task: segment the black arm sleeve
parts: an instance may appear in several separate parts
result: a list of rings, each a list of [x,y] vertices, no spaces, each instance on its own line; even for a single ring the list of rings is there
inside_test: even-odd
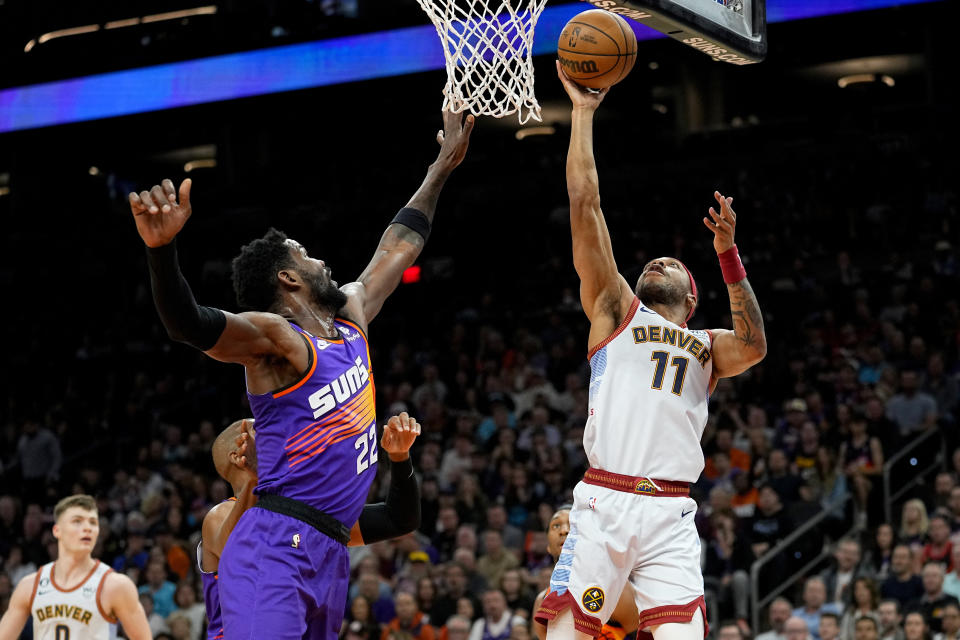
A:
[[[386,502],[366,505],[357,522],[365,545],[397,537],[415,530],[420,526],[421,518],[419,486],[413,472],[412,460],[406,460],[392,463],[390,486]]]
[[[149,268],[154,302],[167,333],[173,340],[191,345],[203,352],[214,346],[223,332],[226,324],[226,316],[221,310],[197,305],[189,286],[180,270],[177,257],[176,240],[169,244],[155,248],[147,248],[147,260]]]

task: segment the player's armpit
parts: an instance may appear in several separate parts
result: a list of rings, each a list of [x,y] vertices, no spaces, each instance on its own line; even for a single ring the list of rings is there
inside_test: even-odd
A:
[[[153,637],[135,585],[126,575],[111,572],[104,578],[105,582],[101,598],[101,604],[104,610],[116,618],[124,630],[125,636],[131,640],[149,640]]]
[[[204,353],[218,361],[237,363],[250,366],[267,357],[285,358],[298,371],[305,370],[309,363],[310,355],[302,337],[285,319],[276,314],[256,312],[248,312],[237,314],[225,312],[226,324],[216,344]]]

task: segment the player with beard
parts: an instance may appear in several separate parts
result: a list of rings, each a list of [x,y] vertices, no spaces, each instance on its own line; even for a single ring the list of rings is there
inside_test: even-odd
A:
[[[373,257],[356,282],[338,287],[324,261],[310,257],[302,245],[274,229],[247,245],[233,262],[233,282],[239,305],[252,311],[236,314],[198,305],[179,269],[174,241],[191,214],[189,179],[179,186],[179,196],[170,181],[129,197],[138,232],[146,245],[155,304],[169,336],[204,351],[212,359],[244,365],[248,398],[257,427],[257,506],[244,512],[227,541],[218,566],[224,633],[229,640],[262,639],[336,638],[340,629],[349,580],[348,545],[351,525],[358,520],[375,473],[378,452],[373,381],[366,329],[425,244],[443,183],[466,154],[474,119],[445,111],[444,129],[437,136],[442,148],[419,189],[386,229]],[[392,465],[392,474],[413,475],[409,458]]]
[[[733,330],[695,331],[686,327],[699,301],[693,276],[677,258],[664,257],[648,262],[634,288],[619,274],[601,207],[592,136],[593,115],[608,91],[593,92],[581,88],[566,77],[558,63],[557,72],[573,105],[567,172],[574,264],[581,281],[580,300],[590,323],[588,343],[591,376],[584,446],[591,467],[575,489],[570,530],[551,578],[550,591],[537,613],[537,620],[548,625],[548,640],[573,640],[599,634],[628,580],[634,589],[640,629],[651,632],[657,640],[692,640],[704,638],[707,633],[699,538],[694,522],[696,503],[689,496],[689,483],[697,481],[705,465],[700,440],[707,421],[709,395],[718,379],[739,374],[765,357],[766,344],[761,313],[733,242],[737,218],[730,199],[714,193],[720,212],[711,207],[703,221],[711,233],[729,295]]]

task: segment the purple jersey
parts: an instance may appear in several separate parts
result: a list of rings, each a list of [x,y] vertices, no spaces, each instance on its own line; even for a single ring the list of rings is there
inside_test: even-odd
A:
[[[341,337],[337,339],[319,338],[290,323],[310,343],[310,368],[298,382],[276,392],[260,395],[248,394],[250,406],[255,420],[258,463],[258,484],[255,494],[276,494],[300,501],[332,516],[349,528],[357,521],[374,478],[378,451],[373,378],[366,336],[356,325],[341,318],[335,318],[335,325]]]
[[[219,592],[218,571],[204,572],[202,561],[202,539],[197,548],[197,565],[201,578],[206,614],[208,620],[206,638],[208,640],[222,640],[224,636]],[[235,497],[231,497],[223,502],[237,501]]]

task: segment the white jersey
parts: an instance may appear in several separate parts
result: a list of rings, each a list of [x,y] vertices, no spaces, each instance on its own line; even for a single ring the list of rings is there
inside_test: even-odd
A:
[[[705,464],[700,442],[707,421],[709,396],[712,374],[712,336],[708,331],[688,330],[667,320],[635,298],[630,310],[616,331],[590,352],[591,379],[589,390],[589,413],[584,433],[584,447],[591,467],[619,474],[680,482],[696,482]]]
[[[82,582],[68,589],[56,584],[53,573],[54,563],[48,563],[38,570],[31,607],[34,640],[112,640],[117,637],[116,620],[105,613],[101,605],[100,598],[106,575],[113,570],[107,565],[99,561],[95,567]]]

